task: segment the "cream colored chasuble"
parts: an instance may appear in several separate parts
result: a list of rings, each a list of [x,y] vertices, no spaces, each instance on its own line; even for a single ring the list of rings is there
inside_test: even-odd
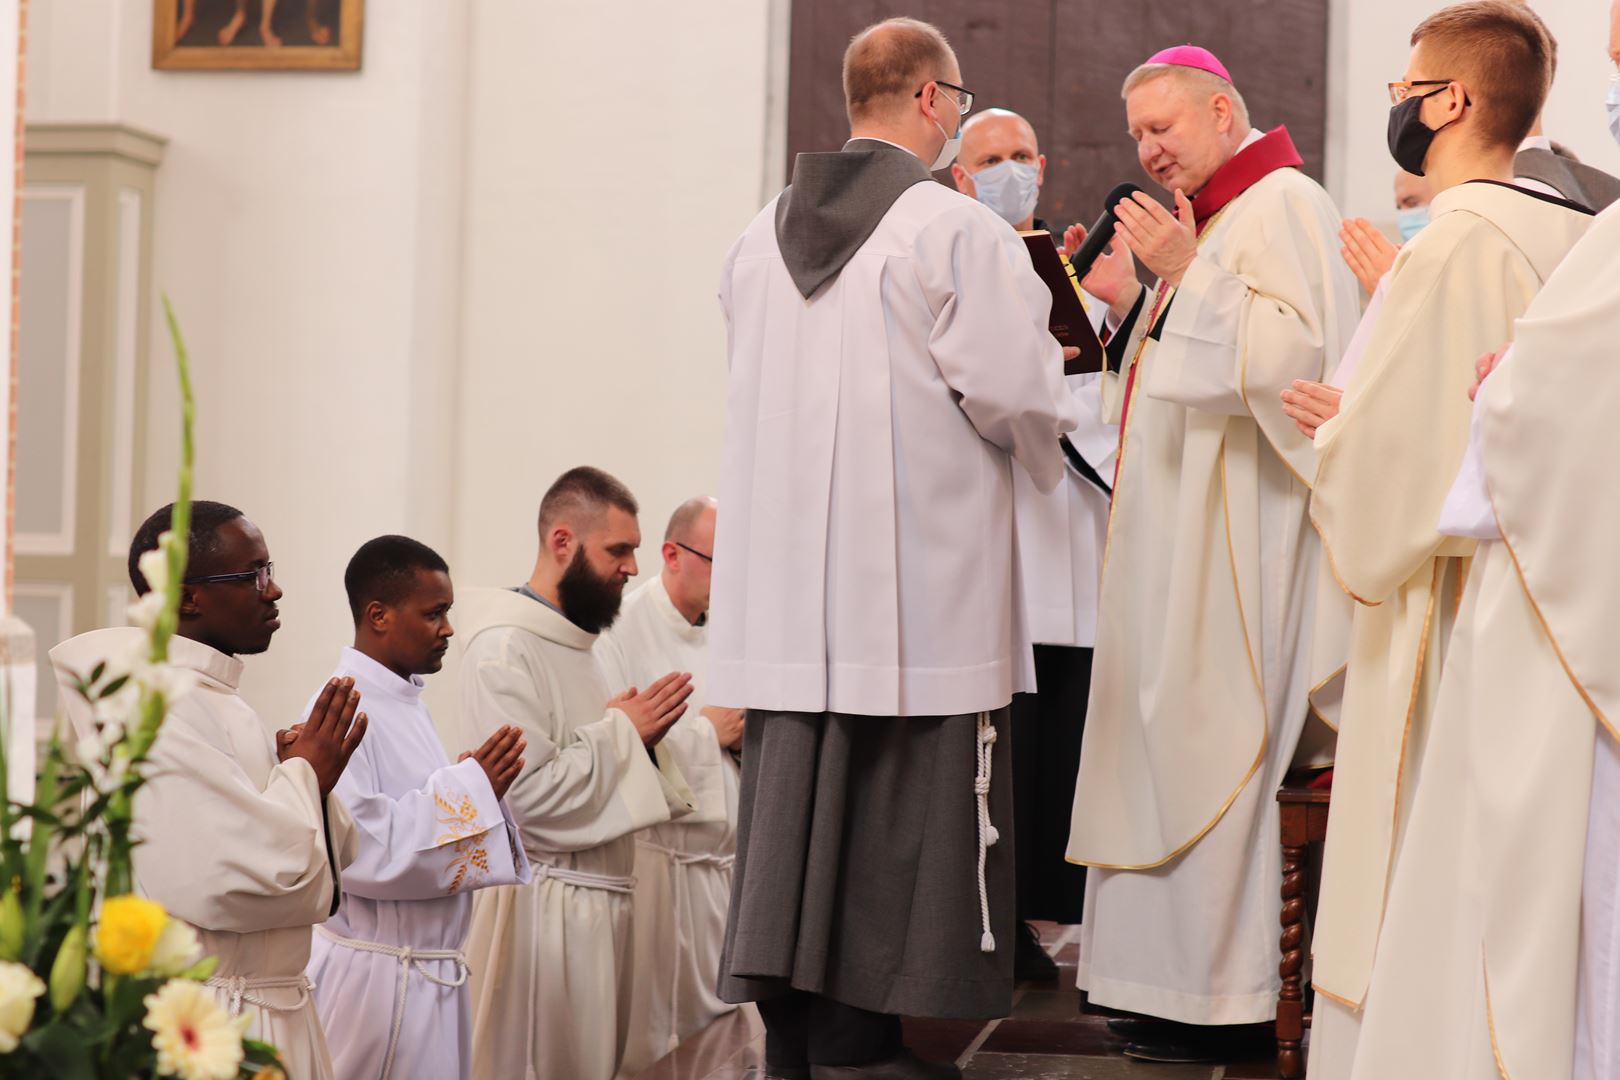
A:
[[[1475,540],[1439,533],[1440,509],[1467,445],[1475,361],[1510,338],[1513,322],[1590,222],[1590,215],[1505,184],[1469,181],[1435,197],[1432,223],[1402,249],[1386,281],[1384,305],[1346,389],[1340,413],[1317,432],[1317,476],[1310,510],[1338,585],[1355,600],[1320,905],[1313,945],[1315,988],[1327,998],[1324,1020],[1313,1027],[1312,1076],[1331,1076],[1330,1059],[1349,1060],[1355,1040],[1333,1013],[1359,1008],[1366,994],[1388,882],[1411,809],[1410,793],[1421,779],[1439,678]]]
[[[1620,709],[1620,665],[1615,662],[1615,616],[1620,607],[1620,562],[1613,551],[1620,515],[1612,471],[1620,456],[1620,210],[1598,217],[1515,326],[1513,351],[1485,383],[1477,405],[1476,440],[1487,495],[1502,539],[1481,541],[1441,682],[1427,767],[1391,886],[1353,1075],[1582,1080],[1612,1076],[1614,1013],[1576,1016],[1578,970],[1614,972],[1619,937],[1614,896],[1582,892],[1583,869],[1604,869],[1620,839],[1592,836],[1591,852],[1609,854],[1588,864],[1588,807],[1615,795],[1592,787],[1597,740],[1613,740]],[[1591,1060],[1595,1033],[1610,1050],[1609,1063]]]
[[[1338,254],[1339,213],[1320,187],[1297,170],[1282,167],[1253,183],[1205,226],[1197,256],[1169,306],[1159,341],[1142,349],[1125,428],[1101,591],[1096,659],[1069,846],[1070,859],[1104,869],[1089,876],[1078,982],[1100,1003],[1196,1023],[1250,1022],[1274,1013],[1278,856],[1272,792],[1291,758],[1307,714],[1305,665],[1299,649],[1316,597],[1317,542],[1305,518],[1313,451],[1282,410],[1278,392],[1296,378],[1319,379],[1336,364],[1360,314],[1358,288]],[[1106,377],[1115,407],[1124,380]]]

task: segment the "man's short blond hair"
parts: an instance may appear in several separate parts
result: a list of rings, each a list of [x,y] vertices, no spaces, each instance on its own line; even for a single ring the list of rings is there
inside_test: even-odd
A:
[[[899,108],[926,82],[946,77],[955,56],[945,36],[933,25],[912,18],[896,17],[870,26],[855,36],[846,50],[843,62],[843,82],[848,116],[852,124],[880,117]]]
[[[1183,65],[1159,63],[1149,63],[1138,66],[1126,77],[1121,92],[1122,99],[1128,97],[1133,90],[1158,78],[1175,77],[1189,94],[1207,97],[1220,93],[1228,97],[1232,104],[1234,117],[1240,127],[1250,126],[1249,114],[1245,100],[1233,84],[1213,73]]]

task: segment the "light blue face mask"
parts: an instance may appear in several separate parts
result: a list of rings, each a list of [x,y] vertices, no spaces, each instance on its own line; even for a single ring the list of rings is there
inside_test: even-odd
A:
[[[1410,241],[1415,235],[1430,223],[1430,212],[1428,206],[1420,206],[1398,210],[1397,217],[1398,227],[1404,242]]]
[[[1038,170],[1036,165],[1008,159],[972,174],[977,199],[1015,228],[1031,217],[1039,197]]]
[[[1620,66],[1612,76],[1606,99],[1608,122],[1611,133],[1616,142],[1620,144]]]

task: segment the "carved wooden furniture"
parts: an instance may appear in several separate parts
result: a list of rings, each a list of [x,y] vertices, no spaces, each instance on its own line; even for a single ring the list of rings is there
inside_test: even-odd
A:
[[[1304,1006],[1304,972],[1307,948],[1306,931],[1308,912],[1314,914],[1315,900],[1309,855],[1311,846],[1325,842],[1330,798],[1330,790],[1307,787],[1308,775],[1289,775],[1278,792],[1282,854],[1280,965],[1282,984],[1277,1007],[1276,1032],[1278,1043],[1277,1076],[1291,1080],[1305,1075],[1305,1059],[1301,1043],[1310,1021]]]

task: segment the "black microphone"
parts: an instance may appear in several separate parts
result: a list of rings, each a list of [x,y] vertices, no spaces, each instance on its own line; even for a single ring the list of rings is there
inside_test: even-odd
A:
[[[1115,208],[1120,201],[1130,198],[1141,190],[1136,184],[1127,182],[1115,186],[1106,196],[1104,212],[1091,227],[1081,244],[1069,260],[1077,280],[1084,278],[1096,260],[1104,251],[1114,234],[1117,223]]]

